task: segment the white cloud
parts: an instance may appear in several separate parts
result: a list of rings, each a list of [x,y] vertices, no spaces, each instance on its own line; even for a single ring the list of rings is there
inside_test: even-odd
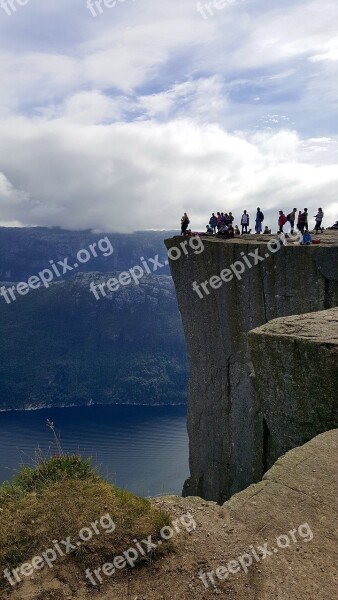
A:
[[[324,48],[322,53],[310,57],[311,62],[334,61],[338,61],[338,35],[330,40],[329,39],[325,45],[324,43]]]
[[[2,58],[0,65],[2,92],[0,99],[0,206],[2,222],[89,227],[123,231],[130,229],[176,227],[182,210],[189,210],[195,227],[204,227],[209,210],[231,208],[238,213],[244,206],[253,211],[258,202],[272,221],[277,210],[297,203],[317,207],[318,200],[329,209],[328,219],[337,220],[335,163],[338,137],[336,118],[337,89],[333,62],[337,57],[336,27],[338,7],[334,0],[287,0],[283,4],[264,0],[233,3],[204,21],[196,10],[196,2],[173,0],[124,2],[94,19],[83,0],[61,0],[53,4],[35,0],[10,18],[0,18]]]
[[[191,214],[193,227],[203,229],[210,210],[233,210],[237,217],[245,206],[251,213],[258,203],[273,222],[280,207],[287,210],[295,203],[307,205],[314,211],[319,198],[324,210],[332,203],[327,220],[335,218],[333,204],[338,182],[338,175],[334,164],[322,164],[295,132],[284,130],[276,133],[230,134],[217,125],[197,124],[185,119],[181,119],[162,124],[152,121],[93,126],[61,119],[52,123],[42,120],[33,124],[21,119],[3,124],[3,133],[0,143],[0,162],[11,176],[0,188],[0,205],[2,214],[9,220],[8,203],[12,199],[10,215],[12,219],[29,225],[44,224],[123,231],[147,228],[177,228],[181,212],[187,209]],[[328,152],[336,153],[336,145],[328,145]]]
[[[163,117],[168,118],[174,115],[179,116],[188,115],[192,115],[196,120],[205,118],[209,121],[217,121],[218,117],[223,113],[227,106],[227,102],[226,91],[220,77],[216,75],[208,78],[201,78],[174,85],[169,89],[161,92],[143,96],[140,96],[138,100],[140,108],[144,109],[147,116],[152,117]]]

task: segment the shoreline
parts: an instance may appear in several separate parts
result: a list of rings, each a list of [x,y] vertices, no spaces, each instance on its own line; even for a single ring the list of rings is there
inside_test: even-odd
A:
[[[88,408],[102,406],[128,406],[151,407],[157,407],[180,406],[187,406],[187,403],[163,403],[145,404],[135,403],[129,402],[131,403],[101,403],[79,404],[56,405],[50,406],[40,406],[24,408],[14,408],[0,409],[0,414],[15,412],[29,412],[41,410],[59,409],[76,408]]]

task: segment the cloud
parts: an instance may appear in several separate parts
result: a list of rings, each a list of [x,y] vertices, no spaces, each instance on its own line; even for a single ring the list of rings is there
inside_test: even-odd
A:
[[[198,12],[195,1],[163,0],[124,0],[94,19],[83,0],[59,0],[58,4],[34,0],[9,17],[0,11],[1,49],[0,74],[2,85],[0,104],[0,206],[2,222],[125,231],[146,228],[177,228],[182,211],[188,210],[194,227],[203,229],[210,210],[233,210],[238,218],[244,206],[252,212],[259,203],[273,227],[280,207],[288,211],[294,203],[316,210],[319,202],[325,210],[327,222],[337,219],[335,162],[337,158],[338,132],[336,114],[337,93],[335,63],[337,56],[337,2],[330,1],[292,0],[277,5],[265,0],[231,2],[205,21]]]
[[[338,36],[334,36],[336,37],[329,39],[325,45],[324,44],[325,50],[321,53],[310,57],[311,62],[334,61],[338,61]]]
[[[167,90],[157,93],[145,95],[138,98],[139,108],[144,110],[145,115],[151,118],[157,117],[164,118],[193,115],[196,120],[204,119],[215,122],[221,114],[223,114],[227,106],[227,100],[225,87],[220,77],[216,75],[212,77],[185,81],[184,83],[176,84]]]
[[[177,228],[181,214],[185,209],[191,214],[193,228],[203,228],[211,210],[232,210],[238,219],[243,207],[252,212],[258,203],[274,223],[279,208],[287,210],[294,204],[309,205],[310,210],[316,210],[319,199],[325,210],[331,204],[328,218],[335,219],[334,206],[338,177],[334,161],[336,146],[332,140],[310,140],[308,148],[295,132],[284,130],[277,132],[258,132],[248,135],[227,133],[219,125],[199,124],[183,119],[162,123],[151,121],[88,126],[82,123],[71,123],[67,120],[31,122],[16,118],[4,127],[0,145],[0,162],[11,176],[9,180],[2,176],[0,191],[0,207],[5,217],[30,225],[60,225],[70,228],[94,228],[107,231],[124,231],[148,228]],[[330,156],[323,165],[321,156],[312,150],[317,145],[325,148]],[[31,193],[17,192],[29,189]]]

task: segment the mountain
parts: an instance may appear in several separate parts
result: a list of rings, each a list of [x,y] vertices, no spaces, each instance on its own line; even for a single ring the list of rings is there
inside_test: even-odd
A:
[[[89,403],[164,404],[182,404],[186,401],[187,364],[183,332],[172,281],[166,263],[166,252],[163,241],[165,232],[137,232],[133,234],[105,234],[86,231],[70,231],[37,227],[33,228],[0,228],[0,287],[6,288],[0,298],[0,410],[25,409],[54,406],[84,405]],[[132,269],[143,264],[143,275],[111,292],[106,285],[107,280],[119,277],[122,271]],[[92,282],[105,285],[104,294],[94,294],[89,290]],[[15,289],[21,281],[27,293],[20,295]],[[39,281],[38,289],[28,288],[27,281]],[[47,287],[41,284],[42,273],[48,281]],[[15,290],[12,297],[6,290],[11,287]]]
[[[56,262],[68,258],[69,264],[73,265],[79,251],[89,249],[90,245],[96,245],[96,258],[89,250],[90,259],[82,264],[78,261],[77,271],[84,272],[96,271],[105,272],[117,270],[123,271],[139,264],[141,257],[146,259],[153,258],[158,254],[162,262],[166,256],[166,252],[163,241],[165,237],[171,236],[173,232],[142,231],[129,234],[110,233],[106,234],[89,231],[75,231],[58,228],[35,227],[31,228],[10,228],[0,227],[0,281],[17,281],[26,280],[31,276],[46,268],[50,268],[50,261]],[[106,243],[102,244],[107,250],[100,251],[97,245],[98,241],[107,237],[113,249],[112,253]],[[170,275],[169,267],[165,264],[156,274]],[[72,275],[69,270],[66,275]]]

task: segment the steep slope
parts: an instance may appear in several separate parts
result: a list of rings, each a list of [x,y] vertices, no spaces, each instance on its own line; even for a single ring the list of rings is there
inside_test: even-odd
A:
[[[89,289],[91,281],[98,283],[118,274],[114,273],[104,273],[78,274],[70,279],[54,283],[47,289],[43,288],[35,290],[8,305],[3,301],[0,311],[1,344],[0,349],[0,409],[21,409],[54,406],[82,405],[87,403],[174,404],[185,402],[187,371],[185,348],[172,280],[168,276],[158,277],[149,275],[141,280],[139,285],[131,284],[113,292],[108,291],[104,298],[96,300]]]

